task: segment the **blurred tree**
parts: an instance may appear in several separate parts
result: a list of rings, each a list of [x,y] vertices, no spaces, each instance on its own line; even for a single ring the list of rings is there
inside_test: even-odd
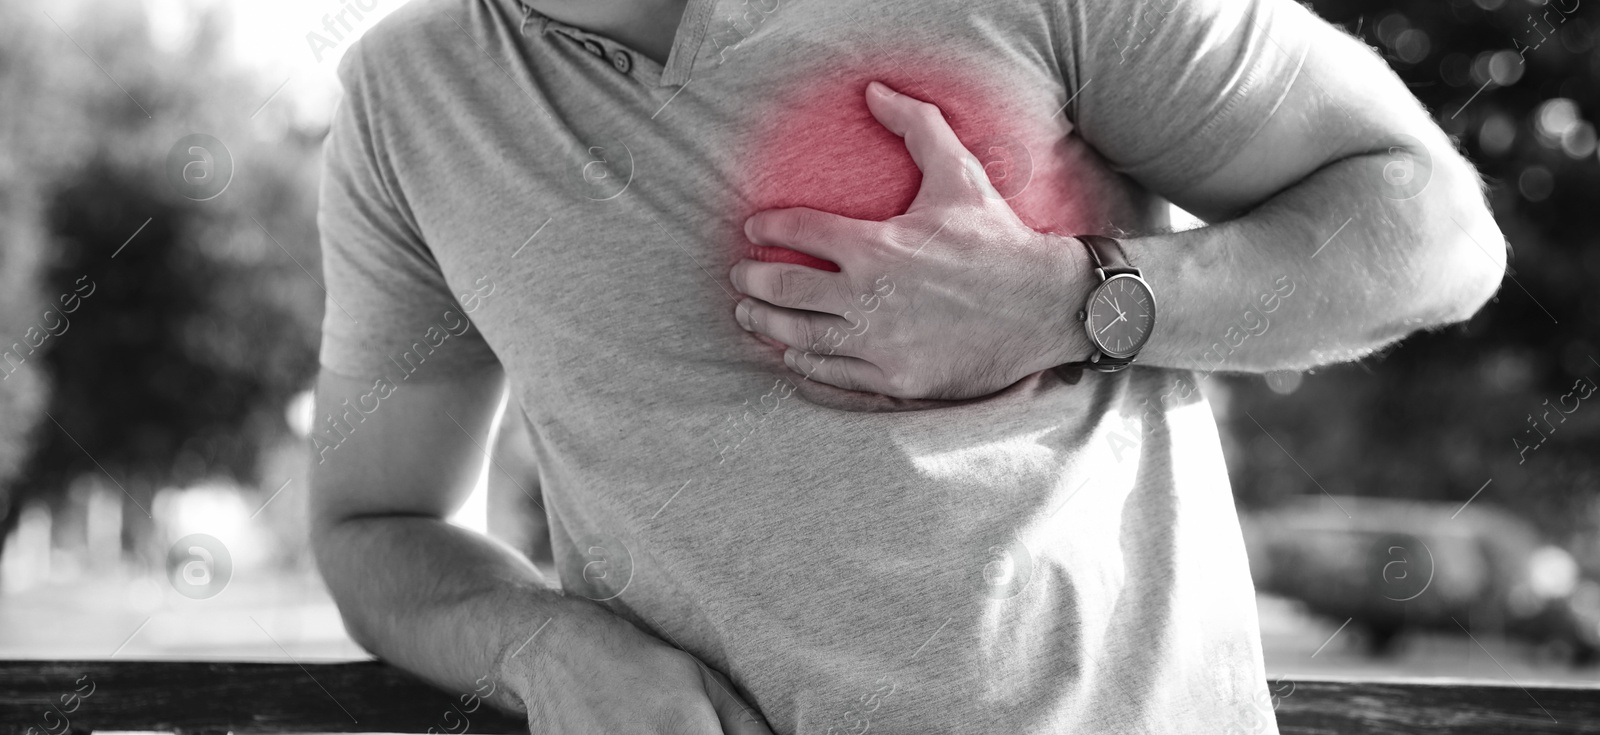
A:
[[[32,454],[8,504],[14,509],[26,496],[56,499],[73,478],[86,472],[108,477],[124,490],[124,547],[145,548],[153,491],[220,475],[254,483],[258,451],[288,431],[283,408],[313,377],[322,298],[314,221],[319,131],[297,131],[262,106],[273,85],[232,68],[220,51],[222,19],[213,9],[193,11],[198,20],[183,47],[171,51],[154,43],[142,4],[97,4],[91,23],[74,23],[60,10],[32,0],[5,11],[17,22],[0,24],[0,60],[13,53],[13,39],[33,39],[18,46],[17,63],[0,65],[0,88],[16,83],[21,93],[5,95],[13,111],[53,105],[72,113],[20,136],[19,149],[43,149],[54,164],[36,183],[42,220],[51,242],[41,304],[76,293],[69,327],[45,339],[29,363],[50,376],[49,418],[36,427]],[[200,202],[187,197],[168,178],[168,156],[175,143],[190,133],[208,133],[223,143],[209,154],[233,160],[233,180],[221,195]],[[59,63],[58,83],[45,87],[12,82]]]
[[[1600,393],[1570,412],[1541,417],[1584,377],[1600,383],[1600,246],[1600,164],[1593,121],[1600,112],[1600,32],[1578,0],[1533,3],[1526,0],[1319,0],[1312,5],[1323,17],[1357,34],[1383,55],[1483,172],[1497,218],[1512,247],[1510,269],[1498,297],[1467,325],[1420,336],[1360,364],[1320,370],[1293,389],[1299,378],[1279,375],[1270,380],[1236,378],[1227,420],[1229,463],[1242,506],[1263,505],[1290,494],[1329,492],[1467,501],[1475,493],[1519,512],[1575,547],[1592,540],[1600,518],[1595,500],[1600,484],[1600,407]]]
[[[10,109],[22,109],[17,100],[35,100],[28,114],[0,114],[0,352],[0,412],[0,515],[0,537],[16,524],[14,481],[26,460],[31,430],[41,419],[48,388],[38,360],[28,361],[28,328],[37,327],[46,307],[40,288],[47,248],[41,213],[41,182],[49,179],[56,170],[48,156],[41,156],[35,143],[46,138],[53,123],[65,117],[63,99],[48,92],[61,80],[55,67],[32,64],[43,52],[39,34],[23,33],[23,6],[0,3],[0,100],[6,100]],[[72,145],[70,137],[62,137],[63,144]]]

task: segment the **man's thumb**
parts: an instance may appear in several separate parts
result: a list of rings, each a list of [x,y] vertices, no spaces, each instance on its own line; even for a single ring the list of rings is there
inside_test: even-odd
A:
[[[761,714],[741,700],[734,692],[730,681],[721,674],[702,666],[702,680],[708,697],[719,719],[724,735],[773,735]]]
[[[929,195],[948,197],[974,188],[992,190],[988,177],[975,157],[966,149],[936,105],[897,92],[879,82],[871,82],[866,93],[867,106],[874,116],[885,128],[903,138],[907,150],[923,175],[919,201]]]

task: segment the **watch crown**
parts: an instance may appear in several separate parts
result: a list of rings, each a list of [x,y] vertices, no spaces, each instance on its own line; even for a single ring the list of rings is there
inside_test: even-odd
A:
[[[1087,316],[1085,310],[1080,310],[1077,316],[1080,321],[1086,321]]]

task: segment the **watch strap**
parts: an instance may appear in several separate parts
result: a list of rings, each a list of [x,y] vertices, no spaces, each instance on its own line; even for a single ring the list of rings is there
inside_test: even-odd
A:
[[[1136,356],[1120,358],[1112,357],[1098,351],[1090,360],[1063,364],[1061,367],[1072,367],[1085,368],[1099,372],[1115,372],[1128,367],[1135,362]]]
[[[1124,273],[1139,275],[1139,270],[1129,264],[1119,242],[1113,238],[1099,235],[1079,235],[1075,237],[1086,244],[1097,266],[1107,277]]]

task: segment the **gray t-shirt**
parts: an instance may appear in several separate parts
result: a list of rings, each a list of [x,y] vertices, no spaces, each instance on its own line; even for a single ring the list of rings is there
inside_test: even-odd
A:
[[[758,209],[803,204],[859,217],[888,218],[909,204],[919,178],[902,144],[868,115],[861,93],[872,78],[939,105],[1025,223],[1065,233],[1139,234],[1166,226],[1160,194],[1192,185],[1225,164],[1274,111],[1299,71],[1310,13],[1286,0],[787,0],[691,0],[665,67],[616,42],[543,17],[510,0],[417,0],[379,23],[342,60],[345,95],[328,138],[320,217],[328,298],[321,360],[326,369],[375,381],[370,411],[409,382],[460,378],[499,361],[530,424],[563,588],[590,597],[723,671],[780,733],[1109,732],[1275,732],[1262,664],[1252,587],[1214,422],[1190,372],[1138,367],[1113,375],[1045,370],[985,399],[956,403],[897,402],[834,390],[788,372],[776,351],[737,327],[727,268],[750,251],[741,223]],[[338,422],[326,422],[315,446],[328,459],[339,452]],[[865,306],[896,298],[891,278],[860,298]]]

